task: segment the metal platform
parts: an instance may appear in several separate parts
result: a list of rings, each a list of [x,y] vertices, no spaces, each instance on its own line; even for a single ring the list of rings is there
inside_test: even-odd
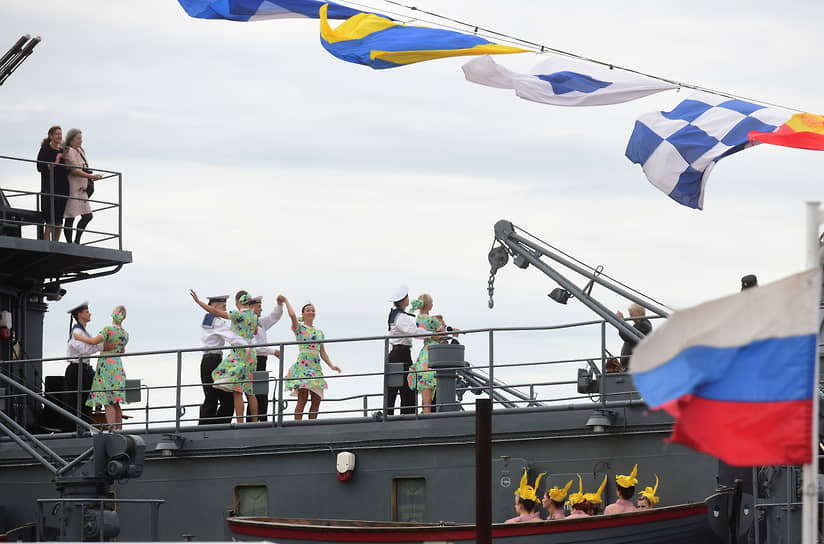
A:
[[[20,238],[8,236],[0,236],[0,275],[3,285],[11,285],[21,288],[40,284],[43,278],[67,279],[89,277],[106,268],[121,266],[132,262],[132,255],[130,251],[65,243],[53,241]]]

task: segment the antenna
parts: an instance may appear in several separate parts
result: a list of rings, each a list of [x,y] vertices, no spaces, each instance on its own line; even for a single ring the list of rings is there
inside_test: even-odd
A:
[[[8,78],[33,51],[34,47],[42,40],[39,36],[33,38],[28,34],[21,37],[0,59],[0,87]]]

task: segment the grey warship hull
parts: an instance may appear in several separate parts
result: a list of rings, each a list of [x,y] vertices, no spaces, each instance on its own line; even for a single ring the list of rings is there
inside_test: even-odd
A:
[[[276,427],[256,423],[216,430],[182,429],[182,448],[170,456],[154,450],[166,433],[143,434],[148,452],[142,477],[114,486],[118,498],[166,500],[160,509],[160,539],[177,540],[189,535],[201,541],[228,538],[227,518],[232,514],[294,518],[363,519],[382,521],[417,519],[424,522],[474,523],[474,417],[470,413],[383,421],[358,419],[330,420]],[[587,486],[624,467],[630,459],[641,464],[646,472],[658,474],[668,484],[667,504],[702,502],[715,488],[717,460],[684,447],[664,443],[671,427],[663,415],[648,413],[640,403],[623,409],[618,431],[594,434],[584,426],[592,410],[558,409],[517,409],[494,413],[492,428],[493,519],[501,521],[513,515],[513,492],[524,468],[549,474],[553,484],[583,474]],[[16,525],[35,521],[37,500],[57,496],[50,474],[31,460],[11,442],[1,442],[0,465],[6,519]],[[143,540],[149,537],[145,507],[123,503],[118,509],[122,527],[121,538]],[[50,448],[70,458],[87,448],[88,439],[66,437],[47,440]],[[355,452],[357,464],[351,479],[342,483],[337,477],[335,456],[339,451]],[[607,486],[605,501],[614,500],[614,490]]]

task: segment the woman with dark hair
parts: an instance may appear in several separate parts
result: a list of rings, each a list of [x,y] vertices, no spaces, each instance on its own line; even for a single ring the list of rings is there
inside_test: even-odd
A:
[[[584,492],[584,482],[581,478],[581,474],[578,474],[578,493],[570,493],[567,502],[571,510],[569,517],[574,518],[581,518],[589,516],[590,505]]]
[[[252,372],[256,366],[257,361],[255,348],[232,347],[212,373],[213,387],[222,390],[232,392],[236,418],[239,423],[243,422],[244,410],[243,395],[245,394],[249,409],[250,416],[246,420],[253,422],[257,422],[257,399],[253,393],[252,382]],[[208,313],[218,318],[230,320],[230,330],[243,339],[247,344],[251,344],[257,327],[257,316],[251,306],[251,298],[244,290],[236,296],[237,311],[228,312],[202,302],[194,291],[190,289],[190,294],[196,303]]]
[[[68,167],[69,199],[66,205],[64,213],[65,220],[64,231],[67,242],[72,243],[72,228],[75,217],[82,216],[77,226],[77,232],[74,243],[79,244],[83,231],[91,220],[93,216],[89,202],[88,187],[89,181],[99,180],[102,176],[95,174],[89,168],[82,145],[82,131],[73,127],[68,131],[64,144],[63,160]]]
[[[618,497],[616,502],[607,506],[604,512],[606,514],[612,514],[632,512],[637,510],[632,500],[637,482],[637,463],[630,475],[616,475],[616,486]]]
[[[93,382],[94,372],[89,363],[89,355],[101,351],[100,343],[89,343],[84,340],[92,337],[87,331],[86,327],[92,318],[88,308],[88,303],[84,301],[66,312],[71,314],[69,327],[69,337],[67,347],[67,359],[69,363],[66,368],[64,376],[66,381],[67,391],[76,392],[78,387],[78,379],[80,379],[81,395],[81,411],[86,420],[91,421],[91,408],[85,404]],[[70,412],[75,409],[77,402],[76,393],[71,397],[73,401],[69,408]]]
[[[518,516],[505,521],[505,523],[514,523],[538,521],[542,521],[540,515],[539,501],[536,494],[536,489],[539,487],[541,478],[547,473],[538,474],[534,487],[528,485],[527,470],[525,470],[521,479],[519,488],[515,493],[516,499],[515,506]]]
[[[542,506],[547,510],[548,514],[547,520],[566,519],[566,514],[564,508],[564,500],[566,499],[567,493],[574,480],[570,480],[563,489],[555,486],[547,490],[542,501]]]
[[[114,308],[112,315],[112,324],[104,327],[96,337],[90,338],[81,337],[77,339],[91,345],[103,344],[103,351],[97,361],[97,365],[89,398],[85,404],[90,407],[104,406],[106,421],[112,430],[122,430],[122,411],[119,403],[125,403],[125,387],[126,377],[120,355],[125,352],[125,347],[129,339],[129,334],[121,325],[126,316],[126,308],[120,305]]]
[[[69,194],[69,184],[65,167],[50,163],[61,163],[63,158],[62,135],[62,130],[60,126],[51,126],[48,131],[48,135],[41,143],[41,147],[37,157],[37,169],[41,175],[41,210],[46,222],[43,239],[59,241],[62,227],[64,212],[66,205],[66,198]]]
[[[310,303],[305,304],[301,310],[301,318],[298,319],[288,300],[283,297],[291,323],[291,327],[297,341],[312,341],[299,346],[299,353],[297,361],[290,367],[284,383],[286,388],[292,390],[292,395],[298,398],[295,410],[295,420],[301,420],[307,402],[311,396],[309,419],[317,419],[319,406],[324,394],[324,390],[328,388],[320,363],[321,359],[333,370],[341,374],[341,369],[333,364],[327,354],[323,344],[324,336],[323,331],[313,326],[316,313],[314,305]]]

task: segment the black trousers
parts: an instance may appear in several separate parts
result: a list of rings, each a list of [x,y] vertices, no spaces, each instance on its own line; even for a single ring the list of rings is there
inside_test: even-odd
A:
[[[89,396],[95,373],[91,366],[87,363],[69,363],[65,370],[64,375],[67,393],[65,398],[71,403],[67,409],[71,412],[76,414],[78,377],[78,371],[80,368],[81,376],[81,387],[83,392],[81,394],[81,413],[80,417],[86,421],[91,422],[91,418],[92,408],[85,404]]]
[[[396,399],[399,393],[401,398],[400,414],[414,414],[416,411],[417,394],[405,383],[400,387],[388,387],[386,392],[387,402],[387,415],[394,415],[394,405]],[[411,346],[394,345],[387,358],[389,363],[404,363],[404,372],[408,373],[412,364],[411,353]],[[404,375],[404,382],[406,382],[408,374]]]
[[[221,353],[204,353],[201,360],[200,372],[202,385],[204,393],[204,401],[200,407],[198,424],[203,425],[225,423],[230,423],[234,410],[234,401],[232,392],[223,391],[212,387],[212,373],[222,360]]]
[[[265,415],[268,410],[268,398],[266,394],[255,395],[258,405],[258,421],[267,421],[267,416]],[[265,371],[267,364],[267,356],[257,356],[257,360],[256,371]],[[247,406],[247,416],[251,415]]]

